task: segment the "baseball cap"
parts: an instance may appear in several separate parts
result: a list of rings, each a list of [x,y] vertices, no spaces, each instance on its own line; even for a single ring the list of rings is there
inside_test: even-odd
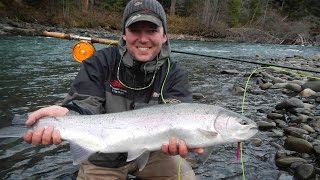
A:
[[[162,26],[164,29],[164,33],[167,33],[167,28],[166,15],[164,10],[161,4],[156,0],[131,0],[127,5],[124,11],[123,16],[123,33],[125,28],[126,28],[134,23],[141,21],[147,21],[155,24],[160,27]]]

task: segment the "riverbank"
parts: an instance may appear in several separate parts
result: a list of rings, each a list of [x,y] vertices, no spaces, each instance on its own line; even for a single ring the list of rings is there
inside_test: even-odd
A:
[[[16,21],[6,18],[0,18],[0,36],[14,36],[18,35],[23,36],[43,36],[43,31],[56,32],[69,33],[78,35],[82,36],[91,37],[111,39],[118,39],[121,35],[121,31],[106,29],[102,27],[92,28],[67,28],[63,27],[46,25],[35,23],[31,23]],[[258,29],[252,28],[230,28],[225,30],[225,31],[221,37],[214,37],[214,38],[209,35],[200,36],[184,34],[168,34],[169,39],[181,40],[204,41],[214,41],[237,42],[259,43],[266,44],[286,44],[309,45],[313,45],[320,46],[320,36],[315,36],[312,41],[305,41],[301,38],[293,39],[282,39],[275,37],[268,33]]]

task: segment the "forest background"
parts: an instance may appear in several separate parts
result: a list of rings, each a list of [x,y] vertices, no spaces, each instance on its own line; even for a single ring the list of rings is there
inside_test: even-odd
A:
[[[182,34],[199,36],[209,38],[224,38],[228,37],[239,38],[246,42],[246,39],[253,39],[257,41],[269,41],[282,44],[295,44],[320,42],[320,0],[159,0],[165,9],[168,16],[168,20],[169,32],[173,34]],[[19,22],[35,23],[43,25],[67,28],[102,28],[108,31],[121,31],[122,13],[128,0],[0,0],[0,17],[10,19]]]

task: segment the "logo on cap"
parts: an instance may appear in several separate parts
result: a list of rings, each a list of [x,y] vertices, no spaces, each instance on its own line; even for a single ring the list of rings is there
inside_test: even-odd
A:
[[[135,5],[134,6],[142,5],[142,2],[137,2],[133,4]]]

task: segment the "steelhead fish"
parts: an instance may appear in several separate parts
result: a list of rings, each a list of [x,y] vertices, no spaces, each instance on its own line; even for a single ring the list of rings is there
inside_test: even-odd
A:
[[[61,138],[69,142],[74,164],[78,164],[87,159],[93,154],[97,152],[106,153],[127,152],[128,156],[127,161],[137,160],[140,170],[143,169],[148,160],[150,152],[160,150],[162,144],[169,142],[169,138],[173,136],[179,139],[185,140],[188,148],[205,147],[209,148],[203,156],[206,160],[211,152],[214,145],[230,143],[246,140],[253,136],[258,132],[256,124],[251,120],[239,114],[218,106],[204,104],[190,103],[179,103],[177,104],[171,104],[157,105],[135,110],[128,111],[117,113],[94,115],[74,115],[55,117],[46,117],[42,118],[30,128],[34,129],[40,126],[45,127],[52,126],[60,131]],[[17,129],[11,129],[15,126],[0,129],[0,137],[18,137],[12,131],[17,132]],[[25,132],[20,130],[20,137]]]

